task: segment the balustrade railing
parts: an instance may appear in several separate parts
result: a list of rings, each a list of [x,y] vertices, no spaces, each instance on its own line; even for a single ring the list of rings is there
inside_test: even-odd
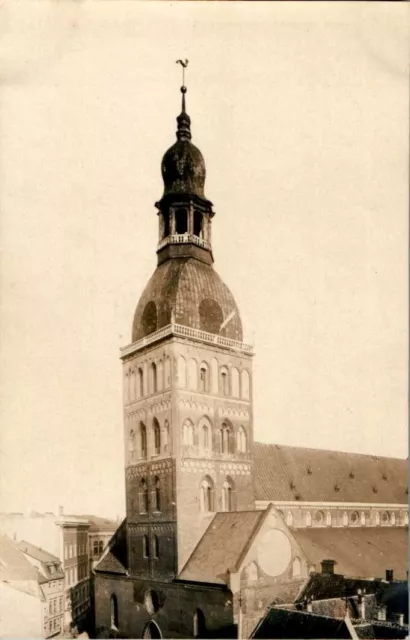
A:
[[[121,355],[125,356],[162,339],[170,335],[185,337],[195,340],[228,348],[232,350],[250,354],[253,352],[253,346],[222,336],[179,324],[172,323],[155,332],[121,349]]]
[[[158,250],[170,244],[185,244],[190,243],[195,244],[201,247],[206,249],[211,250],[211,246],[209,242],[198,236],[191,234],[186,233],[184,234],[176,234],[170,235],[161,240],[158,245]]]

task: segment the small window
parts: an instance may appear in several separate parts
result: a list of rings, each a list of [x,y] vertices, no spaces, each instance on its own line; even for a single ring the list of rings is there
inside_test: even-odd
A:
[[[201,638],[205,637],[206,626],[205,623],[205,618],[203,612],[199,609],[197,609],[194,614],[193,619],[193,634],[194,638]]]
[[[154,418],[154,452],[156,455],[160,454],[161,443],[161,439],[160,428],[158,421]]]
[[[110,601],[110,607],[111,629],[118,629],[119,625],[118,614],[118,606],[117,599],[116,595],[112,594]]]
[[[202,427],[202,440],[203,448],[205,449],[209,449],[209,430],[208,425],[204,424]]]
[[[296,556],[292,564],[292,575],[293,577],[297,577],[301,575],[301,562],[299,558],[297,557]]]
[[[238,440],[237,444],[238,452],[243,453],[247,452],[247,439],[246,432],[243,426],[241,426],[238,431]]]
[[[151,363],[151,392],[156,394],[158,385],[157,374],[157,367],[155,363]]]
[[[233,510],[233,491],[234,487],[233,482],[229,477],[223,484],[222,497],[222,510],[225,511],[229,511],[229,512]]]
[[[93,553],[94,555],[98,555],[99,549],[98,541],[94,541],[93,546]]]
[[[189,420],[184,423],[183,428],[183,444],[187,446],[192,446],[194,443],[194,432],[192,423]]]
[[[200,501],[201,511],[206,512],[214,512],[213,499],[213,483],[211,478],[207,477],[201,482],[200,493]]]
[[[140,504],[140,513],[147,513],[148,511],[148,489],[146,480],[143,477],[140,482],[139,498]]]
[[[154,510],[158,512],[161,510],[161,492],[160,481],[158,477],[156,476],[154,480],[154,505],[155,509]]]
[[[204,363],[202,363],[200,369],[200,391],[203,392],[209,392],[209,371],[208,366]]]
[[[159,539],[157,535],[154,535],[153,542],[153,554],[155,559],[158,559],[159,557]]]
[[[147,433],[145,425],[141,422],[140,425],[140,437],[141,453],[141,457],[146,459],[147,455]]]
[[[141,398],[144,396],[144,376],[142,368],[138,368],[137,374],[138,386],[138,397]]]
[[[142,553],[144,558],[148,558],[149,556],[149,542],[148,537],[147,535],[143,535],[142,540]]]
[[[225,396],[229,395],[228,377],[228,373],[224,368],[221,372],[221,394]]]
[[[103,541],[99,541],[98,550],[99,554],[102,554],[103,552]]]

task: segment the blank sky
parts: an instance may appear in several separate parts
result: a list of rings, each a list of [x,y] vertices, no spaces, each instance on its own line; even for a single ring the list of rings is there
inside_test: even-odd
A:
[[[130,342],[132,318],[138,298],[156,265],[157,220],[154,203],[163,194],[159,162],[173,141],[180,104],[180,70],[175,59],[189,58],[187,101],[195,144],[202,150],[207,166],[206,194],[217,211],[213,227],[215,267],[238,299],[247,340],[254,341],[255,438],[262,441],[405,457],[407,449],[407,361],[409,8],[407,3],[171,3],[104,1],[0,3],[0,61],[1,349],[0,353],[2,510],[53,509],[62,503],[68,511],[116,515],[124,511],[122,392],[119,348]]]

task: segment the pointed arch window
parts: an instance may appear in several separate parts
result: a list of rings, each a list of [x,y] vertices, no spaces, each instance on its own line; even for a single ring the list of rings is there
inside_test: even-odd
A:
[[[238,431],[238,439],[237,444],[238,452],[243,453],[247,452],[247,437],[246,432],[243,426],[240,426],[239,430]]]
[[[156,455],[160,454],[161,448],[161,436],[160,427],[158,422],[156,418],[154,418],[153,423],[154,446],[154,454]]]
[[[142,398],[144,394],[144,378],[143,369],[139,366],[137,373],[137,382],[138,398]]]
[[[214,484],[212,480],[208,475],[202,481],[200,487],[200,503],[201,511],[206,513],[214,511]]]
[[[231,371],[231,378],[232,396],[238,398],[240,394],[239,391],[239,372],[237,368],[233,367]]]
[[[140,442],[141,456],[142,458],[146,458],[148,453],[147,448],[147,433],[146,428],[144,423],[140,422]]]
[[[188,420],[184,422],[183,429],[183,444],[186,446],[193,446],[194,442],[194,432],[193,425],[191,421]]]
[[[233,442],[232,429],[227,423],[223,423],[219,433],[220,443],[220,452],[223,454],[230,453],[234,453],[233,446]]]
[[[210,378],[209,373],[209,368],[207,363],[203,362],[202,362],[200,366],[200,373],[199,382],[200,386],[199,391],[208,393],[210,389],[209,378]]]
[[[164,423],[163,434],[163,448],[164,452],[168,451],[169,445],[169,423],[166,419]]]
[[[134,461],[135,449],[135,433],[134,429],[131,428],[129,432],[129,455],[130,461]]]
[[[226,367],[222,367],[220,373],[220,382],[221,388],[220,393],[224,396],[228,396],[229,394],[229,384],[228,371]]]
[[[119,627],[118,606],[118,603],[117,598],[115,594],[112,594],[110,600],[110,623],[111,629],[117,630]]]
[[[145,478],[140,479],[139,493],[140,513],[147,513],[148,511],[148,487]]]
[[[158,476],[155,476],[154,481],[154,487],[153,492],[154,496],[154,510],[157,512],[161,511],[161,485],[160,480]]]
[[[156,393],[157,391],[158,382],[157,377],[157,367],[155,362],[151,362],[151,393]]]
[[[144,558],[149,558],[149,540],[148,535],[143,535],[142,540],[142,554]]]
[[[154,535],[153,540],[153,555],[155,559],[158,559],[159,557],[159,539],[157,535]]]
[[[194,638],[203,638],[205,635],[206,626],[205,628],[205,617],[201,609],[197,609],[194,614],[193,619],[193,634]]]
[[[231,478],[227,478],[223,484],[222,493],[222,511],[234,511],[234,491],[235,489],[234,484]]]
[[[301,575],[301,562],[299,558],[300,557],[295,557],[295,558],[292,564],[292,575],[293,577],[297,577]]]

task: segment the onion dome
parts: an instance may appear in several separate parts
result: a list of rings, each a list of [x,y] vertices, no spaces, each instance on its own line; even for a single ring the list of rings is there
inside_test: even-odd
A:
[[[164,192],[163,197],[173,194],[180,194],[195,195],[201,198],[205,199],[204,190],[206,171],[204,159],[200,151],[191,141],[191,121],[189,116],[186,112],[185,102],[186,86],[181,86],[182,98],[182,109],[181,113],[177,118],[177,133],[176,131],[177,142],[166,151],[161,164],[161,168],[164,185]]]
[[[242,326],[239,311],[232,294],[212,266],[193,258],[169,260],[158,266],[148,283],[138,303],[133,322],[132,341],[136,341],[168,325],[172,322],[196,329],[223,336],[238,341],[242,341]]]

